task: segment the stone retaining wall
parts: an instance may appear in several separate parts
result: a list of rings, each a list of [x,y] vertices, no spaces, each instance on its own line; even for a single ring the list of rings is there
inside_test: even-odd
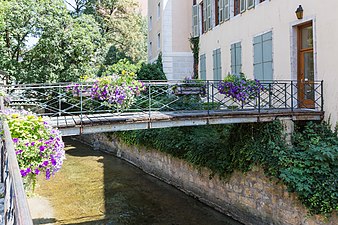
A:
[[[84,135],[78,138],[87,143],[92,145],[95,149],[111,153],[135,165],[150,174],[172,185],[205,203],[245,224],[260,225],[321,225],[326,224],[331,225],[338,224],[338,219],[337,215],[333,216],[329,221],[325,221],[322,217],[318,216],[308,217],[306,210],[297,199],[296,195],[288,193],[284,185],[278,184],[274,181],[266,177],[261,168],[255,168],[251,171],[245,174],[235,172],[229,180],[222,180],[217,177],[211,178],[209,169],[198,169],[192,166],[188,163],[164,153],[154,150],[128,146],[113,139],[104,134],[96,134],[94,135]]]

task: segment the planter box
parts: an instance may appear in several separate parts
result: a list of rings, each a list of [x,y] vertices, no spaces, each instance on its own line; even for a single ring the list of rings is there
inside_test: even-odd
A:
[[[176,88],[174,90],[174,94],[177,95],[205,95],[206,91],[204,86],[187,86],[184,85],[180,86],[176,86]]]

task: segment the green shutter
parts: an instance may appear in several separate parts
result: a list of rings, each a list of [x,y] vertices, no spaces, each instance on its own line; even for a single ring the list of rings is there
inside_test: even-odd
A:
[[[241,42],[240,42],[236,44],[236,74],[239,75],[242,71],[242,51]]]
[[[202,80],[206,80],[206,55],[204,54],[200,56],[200,75],[201,75],[200,79]]]
[[[269,32],[262,35],[260,35],[254,38],[254,75],[256,79],[261,80],[272,80],[273,78],[273,66],[272,45],[272,32]]]
[[[222,66],[221,61],[221,51],[222,50],[218,49],[218,80],[221,80],[222,76],[222,67],[221,64]]]
[[[230,17],[230,11],[229,0],[224,0],[224,20],[228,20]]]

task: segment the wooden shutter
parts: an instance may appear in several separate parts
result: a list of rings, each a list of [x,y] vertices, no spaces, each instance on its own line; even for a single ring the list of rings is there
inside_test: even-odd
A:
[[[204,54],[200,56],[200,79],[205,80],[206,80],[206,55]]]
[[[217,49],[213,51],[213,79],[216,80],[221,80],[222,67],[221,66],[221,53],[220,49]]]
[[[262,37],[261,35],[254,38],[254,40],[253,45],[254,43],[254,75],[255,79],[262,80],[263,80],[264,77],[263,72],[263,67],[262,63],[263,59],[263,52],[262,41]]]
[[[254,38],[254,75],[256,79],[261,80],[272,80],[273,78],[273,67],[272,46],[272,32],[269,32],[262,35],[260,35]]]
[[[202,32],[205,33],[207,29],[207,24],[206,20],[207,21],[206,9],[206,5],[207,1],[206,3],[207,0],[203,0],[202,7],[203,8],[202,13],[202,24],[203,22],[202,28]]]
[[[237,42],[239,43],[236,43],[236,74],[238,74],[239,75],[242,71],[242,51],[241,42]]]
[[[241,42],[237,42],[239,43],[232,44],[231,47],[231,73],[237,75],[239,75],[242,71],[242,53]]]
[[[218,1],[219,5],[219,11],[218,16],[219,14],[219,21],[220,23],[224,21],[224,0],[220,0]]]
[[[193,5],[192,11],[193,13],[192,17],[194,18],[192,18],[193,24],[193,37],[198,37],[199,35],[199,5]]]
[[[218,51],[218,72],[217,76],[218,80],[221,80],[222,74],[221,76],[222,72],[221,59],[221,52],[219,48]]]
[[[230,17],[230,11],[229,0],[224,0],[224,20],[228,20]]]
[[[262,61],[263,63],[263,70],[264,80],[272,80],[273,78],[273,69],[272,65],[273,61],[272,54],[272,32],[269,32],[262,35],[262,39],[263,55]]]
[[[212,13],[211,0],[206,0],[207,4],[207,9],[206,7],[207,13],[207,23],[206,30],[208,30],[212,28]]]
[[[236,53],[235,44],[231,44],[231,50],[230,48],[231,54],[231,74],[236,74]]]

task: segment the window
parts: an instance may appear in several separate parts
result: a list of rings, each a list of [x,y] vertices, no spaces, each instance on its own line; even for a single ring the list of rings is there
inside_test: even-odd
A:
[[[158,33],[157,38],[157,49],[160,49],[161,47],[161,37],[160,33]]]
[[[161,8],[160,1],[157,6],[157,18],[159,19],[161,15]]]
[[[216,80],[221,80],[222,76],[221,58],[221,50],[219,49],[217,49],[213,51],[213,79]]]
[[[206,18],[207,16],[206,21],[206,30],[208,30],[212,28],[212,13],[211,0],[206,0]]]
[[[229,7],[230,2],[229,1],[231,0],[223,0],[224,4],[223,3],[224,8],[223,6],[224,10],[223,8],[224,17],[224,20],[228,20],[230,17],[230,5]]]
[[[234,16],[238,15],[240,12],[240,0],[234,0]]]
[[[261,80],[272,80],[273,78],[273,72],[272,43],[272,32],[269,32],[255,37],[253,42],[254,48],[254,75],[256,79]]]
[[[150,16],[149,19],[149,25],[148,23],[149,30],[152,30],[152,16]]]
[[[205,1],[203,1],[200,3],[200,7],[202,12],[202,20],[201,18],[202,24],[202,33],[205,33],[206,31],[206,6]]]
[[[247,7],[248,9],[253,8],[255,4],[255,0],[247,0]]]
[[[231,73],[237,75],[239,75],[242,71],[242,51],[241,42],[239,42],[231,45]]]
[[[202,80],[206,80],[206,55],[204,54],[200,56],[200,79]]]
[[[215,21],[215,26],[219,25],[220,20],[219,15],[220,4],[221,0],[215,0],[214,4],[215,8],[215,17],[214,15]]]
[[[240,11],[241,13],[245,11],[246,9],[246,0],[240,0]]]
[[[193,19],[192,17],[193,25],[193,37],[198,37],[199,35],[199,6],[197,5],[193,5],[192,15]]]

